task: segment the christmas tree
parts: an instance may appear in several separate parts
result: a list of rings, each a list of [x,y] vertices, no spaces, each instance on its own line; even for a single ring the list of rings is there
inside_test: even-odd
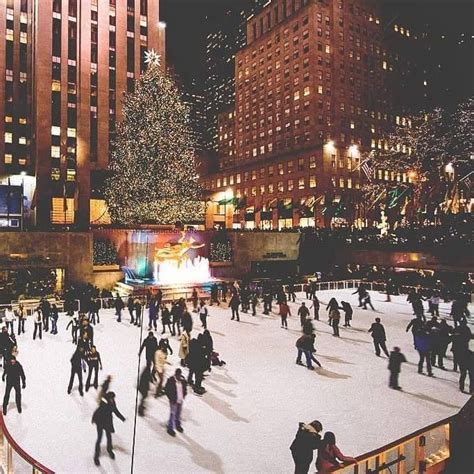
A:
[[[117,126],[117,135],[110,163],[111,176],[106,183],[105,195],[112,222],[130,225],[143,223],[172,224],[179,222],[189,222],[202,219],[204,211],[194,156],[194,146],[189,120],[189,110],[181,100],[179,92],[173,80],[160,67],[158,55],[152,51],[147,53],[148,68],[135,85],[135,91],[125,95],[123,103],[123,119]]]

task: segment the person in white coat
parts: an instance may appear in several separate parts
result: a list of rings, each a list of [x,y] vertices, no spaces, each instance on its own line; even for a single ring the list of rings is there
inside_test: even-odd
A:
[[[42,317],[41,312],[39,308],[37,308],[34,312],[33,316],[34,324],[33,340],[37,339],[36,338],[37,333],[38,334],[40,339],[42,339]]]
[[[186,331],[182,331],[184,332],[181,334],[179,339],[180,343],[178,355],[181,361],[181,365],[184,367],[186,365],[185,361],[189,353],[190,334]]]
[[[14,326],[15,315],[11,307],[10,306],[6,308],[5,312],[5,316],[4,318],[7,329],[10,333],[10,335],[14,335],[14,329],[13,324]]]
[[[162,395],[164,393],[162,392],[164,381],[166,364],[170,364],[167,360],[167,349],[163,344],[159,344],[158,350],[155,352],[154,363],[154,373],[158,378],[157,382],[158,382],[156,390],[155,397],[156,398]]]

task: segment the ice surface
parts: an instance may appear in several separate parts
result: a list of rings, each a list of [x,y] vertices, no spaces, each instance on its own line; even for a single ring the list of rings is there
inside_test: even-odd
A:
[[[183,417],[184,433],[172,439],[166,432],[168,405],[166,398],[149,398],[146,418],[138,418],[135,469],[136,473],[292,473],[292,461],[289,449],[299,422],[319,419],[326,430],[334,431],[343,454],[357,456],[457,412],[468,401],[468,396],[459,392],[457,385],[458,374],[434,369],[436,379],[416,374],[417,353],[413,350],[411,333],[405,333],[405,328],[412,316],[411,306],[406,303],[406,297],[392,297],[392,303],[385,303],[385,295],[371,292],[376,312],[357,309],[357,298],[348,290],[320,292],[322,322],[317,322],[317,357],[324,367],[313,372],[295,364],[295,342],[300,334],[299,319],[296,314],[302,294],[291,307],[293,315],[289,320],[289,331],[281,329],[278,315],[241,315],[241,322],[230,321],[230,309],[210,307],[208,322],[216,349],[228,364],[222,368],[216,367],[203,383],[208,392],[202,397],[190,393],[185,401]],[[91,417],[97,403],[94,388],[80,398],[76,385],[71,395],[66,394],[73,346],[69,332],[64,331],[69,317],[61,315],[57,337],[46,333],[42,341],[32,341],[33,321],[27,321],[27,334],[19,337],[19,361],[24,365],[28,385],[23,394],[23,414],[17,414],[12,393],[6,423],[17,442],[29,453],[47,466],[60,473],[112,472],[130,472],[139,330],[128,323],[128,315],[124,310],[125,322],[116,323],[112,310],[102,310],[100,324],[95,327],[95,340],[105,368],[100,374],[100,382],[109,374],[113,374],[117,405],[127,419],[125,423],[115,418],[115,462],[108,457],[103,439],[101,468],[94,467],[93,454],[96,432]],[[403,365],[400,380],[403,392],[388,389],[387,359],[375,357],[368,327],[378,315],[386,328],[389,349],[398,344],[410,362]],[[351,302],[355,309],[352,329],[341,328],[341,339],[334,338],[323,306],[332,296]],[[174,353],[170,358],[169,375],[179,366],[177,338],[170,338]],[[441,303],[441,316],[448,314],[449,305]],[[201,326],[195,315],[195,337]]]

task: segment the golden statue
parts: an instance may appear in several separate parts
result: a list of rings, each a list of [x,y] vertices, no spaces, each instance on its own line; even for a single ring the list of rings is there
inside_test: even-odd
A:
[[[178,265],[185,259],[185,255],[189,250],[202,248],[206,244],[199,244],[192,236],[186,241],[186,232],[182,230],[181,234],[181,238],[175,243],[166,243],[163,248],[156,250],[156,261],[161,262],[172,260],[176,261]]]

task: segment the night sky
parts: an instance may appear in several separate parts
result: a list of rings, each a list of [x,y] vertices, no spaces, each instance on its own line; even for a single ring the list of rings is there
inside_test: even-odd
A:
[[[167,23],[167,49],[168,61],[182,77],[185,83],[194,77],[201,83],[205,73],[204,67],[205,63],[204,53],[206,30],[205,17],[217,18],[228,8],[239,8],[239,5],[246,4],[250,0],[161,0],[161,19]],[[384,2],[387,13],[390,17],[399,16],[412,30],[429,28],[430,32],[448,35],[459,35],[464,33],[468,36],[472,35],[473,2],[466,0],[376,0]],[[460,66],[457,71],[465,69],[467,76],[472,76],[472,49],[467,49],[470,54],[466,57],[459,57]]]

